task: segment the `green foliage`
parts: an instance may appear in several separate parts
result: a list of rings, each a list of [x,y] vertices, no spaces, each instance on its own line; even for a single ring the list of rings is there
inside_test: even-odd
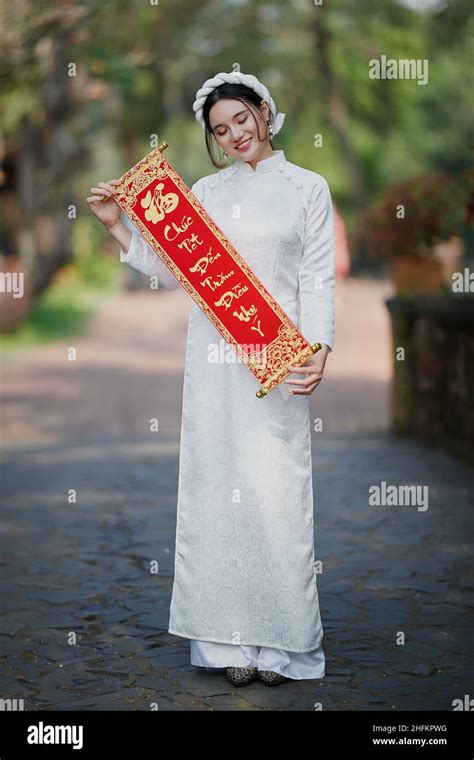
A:
[[[7,154],[15,164],[12,183],[25,176],[19,157],[24,147],[21,123],[27,115],[34,125],[45,125],[43,135],[53,134],[67,157],[54,177],[48,204],[61,203],[54,188],[63,182],[81,202],[79,218],[73,223],[76,287],[94,290],[112,288],[117,266],[102,253],[105,236],[102,226],[92,217],[84,200],[92,184],[119,176],[150,150],[150,136],[156,135],[170,143],[169,158],[188,184],[215,171],[206,154],[203,130],[197,125],[192,108],[195,93],[205,79],[220,71],[230,71],[237,63],[245,73],[254,73],[268,84],[279,110],[286,113],[286,123],[273,143],[284,150],[289,160],[326,176],[334,197],[353,233],[362,225],[361,204],[374,205],[387,189],[413,176],[445,171],[460,179],[469,165],[472,125],[471,111],[473,14],[468,0],[445,0],[428,8],[424,2],[409,5],[408,0],[340,0],[317,7],[309,0],[185,0],[153,4],[136,0],[112,0],[106,3],[87,0],[79,4],[41,0],[17,0],[5,7],[5,34],[0,65],[0,113]],[[414,80],[375,80],[368,77],[369,61],[382,55],[396,59],[428,59],[429,83],[421,86]],[[50,101],[70,62],[77,66],[77,77],[71,79],[71,96],[64,114],[56,106],[53,119],[65,119],[59,131],[51,121]],[[54,157],[55,144],[39,145],[38,150]],[[315,133],[323,136],[323,148],[314,147]],[[67,316],[51,319],[51,323],[68,325]],[[44,309],[54,309],[46,292]],[[14,241],[18,231],[3,237]],[[33,312],[40,325],[42,311]],[[364,189],[362,204],[357,190]],[[58,209],[49,208],[52,218]]]
[[[89,286],[101,290],[109,290],[115,286],[117,277],[117,259],[103,255],[103,246],[105,241],[110,242],[107,234],[100,224],[96,223],[92,216],[88,218],[82,218],[78,219],[74,229],[74,245],[75,251],[74,268],[77,281],[85,287]],[[114,248],[118,248],[118,243],[113,243]]]
[[[106,256],[103,252],[105,234],[92,218],[77,220],[74,239],[76,255],[73,263],[60,271],[48,289],[34,300],[28,316],[14,333],[0,336],[0,348],[5,349],[15,349],[85,334],[90,320],[97,310],[104,295],[118,289],[122,265],[118,261],[116,256]]]
[[[15,349],[40,344],[44,344],[67,337],[80,336],[86,333],[89,320],[93,315],[99,302],[99,292],[91,290],[90,286],[86,286],[74,280],[66,285],[64,282],[53,284],[35,300],[27,317],[13,334],[0,335],[0,346],[2,350]]]

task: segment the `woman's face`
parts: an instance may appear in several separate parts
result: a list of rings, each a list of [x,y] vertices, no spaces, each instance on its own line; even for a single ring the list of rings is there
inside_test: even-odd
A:
[[[268,107],[265,103],[260,110],[261,118],[250,110],[249,105],[238,100],[228,99],[222,99],[213,105],[209,114],[210,125],[216,140],[223,151],[241,161],[250,161],[254,159],[266,148],[269,143],[268,131],[266,131],[266,122],[268,118]],[[264,123],[260,125],[260,138],[266,133],[268,138],[264,140],[259,139],[257,125],[263,119]]]

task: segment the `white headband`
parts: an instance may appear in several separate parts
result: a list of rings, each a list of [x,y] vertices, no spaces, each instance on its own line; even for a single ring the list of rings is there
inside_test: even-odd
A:
[[[270,118],[270,124],[273,128],[273,134],[277,134],[283,125],[285,114],[276,112],[276,107],[267,87],[260,82],[255,76],[238,72],[224,73],[226,72],[220,72],[213,77],[205,81],[202,87],[197,91],[195,101],[193,107],[196,119],[203,129],[205,129],[205,125],[203,117],[203,107],[207,97],[215,88],[224,83],[241,84],[245,85],[255,91],[260,97],[268,102],[270,109],[269,120]]]

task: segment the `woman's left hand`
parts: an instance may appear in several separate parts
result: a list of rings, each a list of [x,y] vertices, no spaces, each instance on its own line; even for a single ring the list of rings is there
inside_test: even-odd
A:
[[[298,373],[302,375],[302,379],[287,379],[283,382],[287,384],[297,386],[295,389],[288,388],[289,392],[295,395],[308,395],[312,393],[320,383],[323,376],[324,369],[329,349],[327,345],[323,344],[321,349],[312,357],[307,360],[304,365],[297,367],[288,364],[287,367],[290,371]]]

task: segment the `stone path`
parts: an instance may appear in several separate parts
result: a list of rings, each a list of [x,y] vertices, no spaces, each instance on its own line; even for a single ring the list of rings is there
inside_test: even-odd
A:
[[[4,449],[0,525],[0,662],[0,698],[23,699],[25,709],[66,710],[206,710],[452,710],[452,701],[472,692],[472,610],[474,595],[470,537],[473,472],[450,455],[387,435],[390,365],[388,322],[383,306],[389,285],[364,279],[339,286],[337,340],[322,383],[311,399],[313,416],[323,418],[323,433],[313,432],[316,553],[324,568],[318,583],[327,667],[324,680],[291,682],[271,689],[259,681],[241,689],[230,686],[222,672],[203,673],[189,664],[189,642],[167,632],[173,565],[183,361],[189,297],[183,292],[121,294],[104,302],[86,338],[35,349],[3,360]],[[369,488],[383,483],[395,485],[414,484],[428,487],[428,508],[369,505]],[[66,359],[70,344],[78,350],[76,363]],[[159,431],[150,432],[149,418],[159,417]],[[149,572],[152,561],[158,562],[159,573]]]

